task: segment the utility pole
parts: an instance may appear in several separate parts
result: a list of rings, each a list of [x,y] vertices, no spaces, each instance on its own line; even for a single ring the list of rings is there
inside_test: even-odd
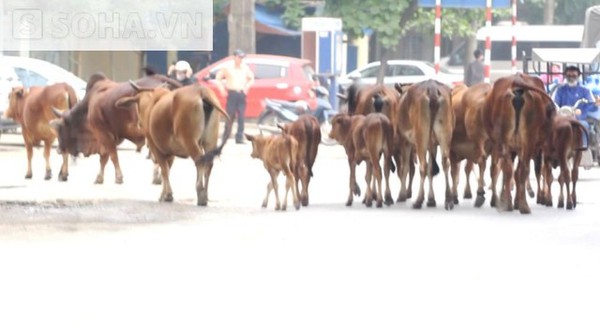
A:
[[[545,0],[544,3],[544,17],[543,24],[546,25],[553,25],[554,16],[555,4],[555,0]]]
[[[232,0],[230,3],[230,9],[228,19],[229,43],[229,55],[236,49],[241,49],[247,53],[256,53],[256,42],[255,19],[255,0]]]

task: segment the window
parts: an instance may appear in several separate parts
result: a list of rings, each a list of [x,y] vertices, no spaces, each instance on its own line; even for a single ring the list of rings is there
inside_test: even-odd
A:
[[[421,76],[425,75],[422,70],[417,67],[408,65],[394,65],[393,68],[393,76]]]
[[[273,79],[282,78],[287,76],[287,68],[279,65],[265,64],[255,64],[254,75],[255,73],[255,79]]]
[[[378,74],[379,69],[379,65],[376,66],[368,67],[361,72],[361,78],[376,78]]]
[[[39,86],[44,86],[48,84],[48,80],[44,77],[33,71],[18,67],[15,67],[15,71],[22,83],[24,87]]]

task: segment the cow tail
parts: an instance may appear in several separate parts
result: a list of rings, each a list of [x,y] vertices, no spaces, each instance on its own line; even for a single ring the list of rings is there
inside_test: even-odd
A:
[[[512,105],[515,112],[515,127],[514,134],[517,134],[519,129],[520,121],[520,114],[524,104],[524,97],[523,99],[524,90],[522,89],[517,89],[512,91],[514,96],[512,100]]]
[[[313,145],[314,147],[313,141],[312,124],[310,120],[306,119],[304,121],[304,126],[306,137],[305,156],[304,158],[307,169],[310,177],[313,177],[312,166],[310,163],[310,155],[312,147]]]
[[[437,88],[431,86],[428,90],[429,107],[430,117],[429,141],[428,146],[430,146],[433,138],[434,125],[435,119],[439,110],[440,106],[439,101],[441,97],[441,94]],[[438,174],[440,170],[439,166],[435,158],[431,152],[430,155],[430,162],[433,164],[432,169],[432,177]]]
[[[285,136],[286,145],[289,151],[290,161],[290,170],[291,170],[293,174],[295,170],[296,172],[297,165],[300,162],[297,162],[297,157],[298,153],[297,152],[298,150],[296,146],[294,146],[294,139],[292,136],[288,135],[283,135],[284,138]]]
[[[586,139],[586,146],[583,146],[583,143],[581,147],[575,149],[575,150],[580,151],[584,151],[588,149],[589,147],[589,135],[586,129],[580,122],[576,121],[572,121],[571,124],[573,130],[578,129],[582,132],[581,133],[575,132],[574,131],[574,136],[576,137],[580,137],[584,135]]]
[[[66,93],[68,108],[71,109],[74,107],[77,102],[78,101],[77,96],[73,88],[69,86],[67,86]]]
[[[389,159],[389,163],[390,169],[392,173],[395,173],[396,169],[396,167],[392,159],[392,155],[391,155],[394,139],[394,130],[391,124],[383,124],[385,134],[386,150],[388,154],[387,157]]]
[[[198,163],[206,164],[212,162],[216,157],[220,155],[225,145],[231,134],[232,128],[232,123],[230,123],[230,118],[227,114],[220,106],[218,100],[215,98],[210,97],[199,101],[205,105],[211,106],[213,110],[215,109],[222,113],[226,117],[225,128],[224,132],[221,139],[221,144],[217,147],[209,151],[199,158]]]

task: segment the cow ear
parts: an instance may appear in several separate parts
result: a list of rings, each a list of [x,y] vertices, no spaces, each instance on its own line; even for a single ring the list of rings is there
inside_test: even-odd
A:
[[[62,119],[57,118],[59,119],[53,119],[49,121],[50,126],[56,130],[57,132],[62,124]]]
[[[55,117],[58,119],[62,118],[64,113],[60,110],[57,108],[53,106],[52,107],[52,111]]]
[[[125,97],[121,98],[115,102],[115,107],[118,108],[127,109],[131,106],[130,105],[137,102],[138,98],[137,96],[134,96],[130,97]]]
[[[136,92],[139,92],[141,88],[139,85],[132,80],[131,79],[128,81],[129,83]]]
[[[254,142],[255,137],[253,135],[245,134],[246,139],[252,142],[253,140]]]

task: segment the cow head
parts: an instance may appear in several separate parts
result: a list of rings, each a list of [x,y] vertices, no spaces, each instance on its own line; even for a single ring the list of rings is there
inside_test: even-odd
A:
[[[83,109],[83,105],[79,102],[71,110],[65,111],[61,111],[53,106],[52,110],[57,118],[50,121],[50,125],[56,130],[58,138],[58,151],[61,153],[68,153],[75,156],[82,152],[86,156],[97,152],[98,149],[97,144],[87,124],[87,112]]]
[[[28,90],[22,87],[14,87],[10,93],[8,97],[9,101],[9,105],[7,111],[4,113],[5,117],[12,119],[21,123],[25,100],[28,94]]]
[[[350,131],[352,117],[347,114],[341,113],[336,115],[332,118],[331,125],[331,130],[328,138],[334,139],[340,143],[343,143]]]
[[[260,159],[263,156],[264,148],[268,140],[269,139],[265,136],[261,135],[253,135],[245,134],[246,139],[250,141],[252,144],[252,150],[251,157]]]

